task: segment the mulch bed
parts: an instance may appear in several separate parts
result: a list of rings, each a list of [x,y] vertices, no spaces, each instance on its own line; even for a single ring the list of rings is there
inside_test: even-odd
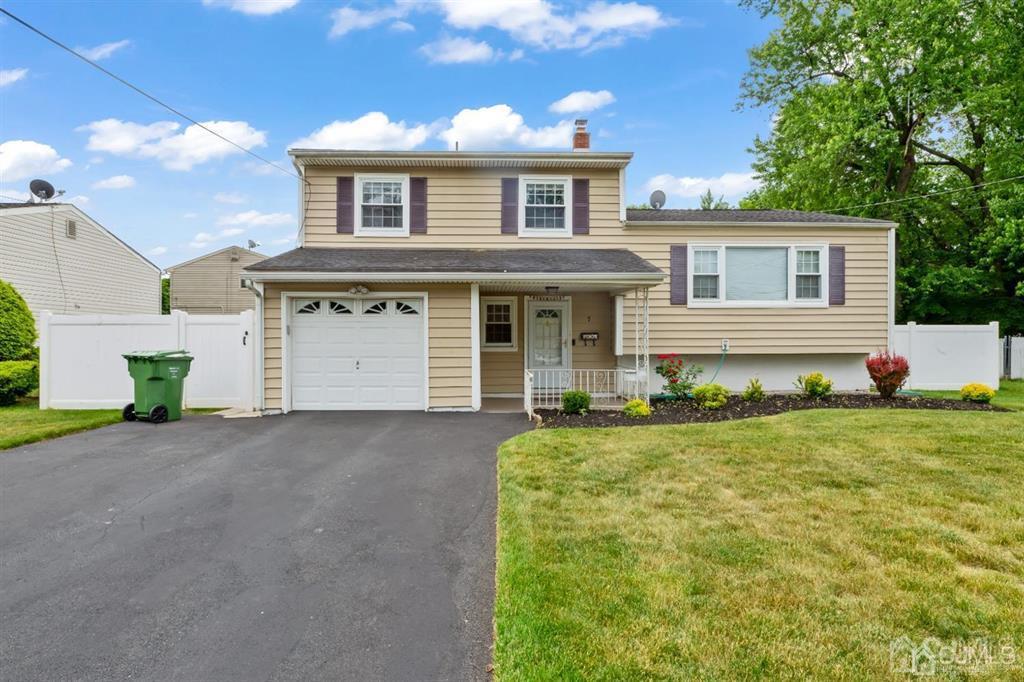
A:
[[[702,410],[691,400],[659,402],[652,405],[652,415],[647,418],[630,418],[618,410],[595,410],[585,415],[565,415],[556,410],[536,410],[542,421],[541,426],[545,428],[568,427],[602,427],[715,422],[773,415],[798,410],[830,408],[855,409],[925,409],[932,410],[1004,412],[1008,410],[990,405],[938,398],[901,396],[886,400],[875,394],[835,394],[827,398],[816,400],[789,394],[768,395],[762,402],[747,402],[736,396],[730,396],[726,405],[718,410]]]

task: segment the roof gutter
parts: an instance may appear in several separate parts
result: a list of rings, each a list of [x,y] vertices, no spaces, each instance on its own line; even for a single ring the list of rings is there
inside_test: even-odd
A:
[[[455,283],[524,282],[528,281],[567,284],[582,284],[605,283],[620,285],[653,286],[663,281],[666,276],[663,272],[625,273],[494,273],[466,272],[445,273],[387,272],[334,272],[282,271],[246,271],[244,276],[253,282],[322,282],[341,281],[364,282],[422,282]]]

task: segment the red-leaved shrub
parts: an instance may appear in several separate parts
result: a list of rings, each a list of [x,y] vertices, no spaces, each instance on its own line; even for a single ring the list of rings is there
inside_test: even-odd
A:
[[[884,398],[891,398],[905,383],[909,375],[910,368],[907,359],[900,355],[886,351],[880,351],[869,356],[865,362],[868,373],[878,392]]]

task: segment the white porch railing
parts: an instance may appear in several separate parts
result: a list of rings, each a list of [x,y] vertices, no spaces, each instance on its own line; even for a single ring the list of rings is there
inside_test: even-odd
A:
[[[591,396],[591,409],[618,409],[627,401],[637,398],[647,399],[648,393],[646,377],[631,369],[529,369],[524,372],[524,409],[531,417],[536,409],[560,409],[563,393],[572,390],[584,391]]]

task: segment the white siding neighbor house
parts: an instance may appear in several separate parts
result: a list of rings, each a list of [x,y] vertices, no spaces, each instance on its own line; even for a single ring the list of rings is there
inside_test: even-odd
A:
[[[45,311],[58,314],[159,314],[161,310],[161,270],[74,205],[65,203],[23,204],[0,203],[0,278],[12,284],[24,298],[33,314],[38,315]]]

